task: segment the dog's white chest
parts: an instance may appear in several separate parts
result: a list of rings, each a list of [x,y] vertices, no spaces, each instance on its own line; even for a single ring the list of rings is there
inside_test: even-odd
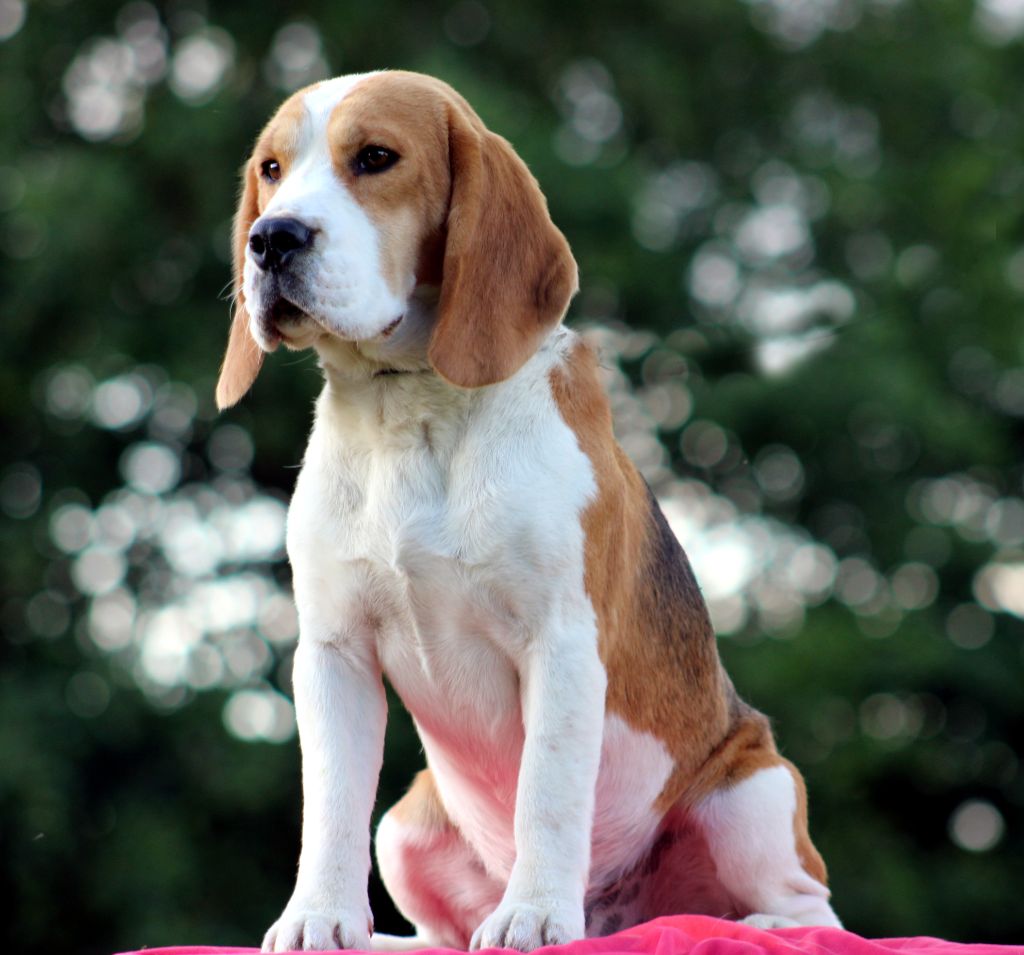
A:
[[[553,405],[545,374],[550,356],[535,356],[536,373],[514,387],[499,386],[486,396],[433,387],[429,380],[389,383],[386,403],[370,390],[337,402],[323,401],[290,511],[288,540],[299,608],[316,604],[337,641],[373,644],[382,666],[423,730],[443,735],[453,732],[507,735],[506,721],[521,728],[516,664],[567,601],[589,605],[583,589],[583,544],[579,516],[594,488],[591,467]]]
[[[566,702],[582,690],[577,681],[597,656],[595,615],[584,585],[584,543],[580,517],[596,491],[592,466],[554,406],[546,375],[552,357],[540,353],[515,380],[486,396],[473,395],[473,408],[433,406],[431,392],[406,394],[381,420],[377,406],[348,397],[344,419],[334,416],[323,399],[289,514],[288,542],[303,640],[313,633],[350,653],[378,662],[414,718],[446,809],[495,873],[506,877],[515,859],[513,820],[524,739],[524,672],[542,655],[558,659]],[[647,843],[657,818],[649,810],[672,763],[660,742],[612,720],[575,730],[604,737],[595,811],[601,834],[594,843],[593,870],[599,882]],[[558,779],[543,782],[553,798],[563,798]]]
[[[539,658],[556,661],[560,700],[551,710],[556,719],[600,669],[595,615],[584,582],[584,541],[581,517],[597,489],[592,466],[554,405],[546,373],[553,356],[540,353],[515,380],[485,395],[457,393],[439,405],[433,392],[399,386],[389,407],[350,395],[337,415],[323,398],[289,514],[288,542],[303,641],[312,636],[382,669],[413,716],[445,808],[494,875],[507,879],[517,855],[513,827],[525,740],[526,675]],[[595,794],[592,868],[595,884],[603,884],[648,845],[658,818],[650,809],[670,772],[672,761],[660,741],[611,717],[555,732],[552,744],[570,761],[585,736],[604,740]],[[568,806],[575,797],[558,776],[541,780],[547,799]]]

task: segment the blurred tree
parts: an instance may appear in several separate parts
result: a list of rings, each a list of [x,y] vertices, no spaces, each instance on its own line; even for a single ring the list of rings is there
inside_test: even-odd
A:
[[[299,786],[287,677],[295,627],[282,552],[282,517],[320,378],[310,358],[271,359],[249,400],[220,420],[211,393],[227,325],[228,233],[239,166],[261,125],[286,92],[326,75],[391,66],[428,71],[452,82],[532,165],[580,262],[583,290],[570,315],[604,347],[622,440],[655,487],[698,569],[740,691],[775,717],[783,747],[808,775],[815,836],[831,867],[836,907],[851,929],[869,935],[934,934],[962,940],[1019,941],[1024,933],[1024,777],[1018,757],[1024,722],[1024,506],[1022,480],[1024,242],[1020,234],[1024,128],[1014,100],[1024,84],[1024,10],[1013,0],[736,0],[528,3],[499,0],[362,6],[312,2],[274,17],[237,3],[0,0],[0,285],[8,336],[0,370],[3,655],[0,661],[0,800],[5,849],[0,884],[15,914],[9,943],[24,953],[71,949],[89,953],[188,941],[254,945],[289,895],[298,845]],[[397,798],[422,759],[408,721],[394,705],[379,806]],[[379,885],[373,886],[379,929],[402,930]]]

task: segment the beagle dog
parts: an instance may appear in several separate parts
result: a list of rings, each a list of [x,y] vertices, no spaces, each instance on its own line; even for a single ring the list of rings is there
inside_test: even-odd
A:
[[[532,175],[505,139],[489,131],[463,98],[437,79],[406,72],[378,72],[323,81],[291,96],[265,127],[247,164],[234,230],[235,308],[216,395],[221,409],[235,404],[253,384],[265,351],[315,348],[326,379],[288,517],[287,540],[300,626],[293,676],[304,794],[301,854],[293,896],[263,941],[264,950],[499,946],[522,950],[616,931],[668,913],[705,913],[769,926],[840,924],[828,901],[824,863],[808,837],[805,787],[796,769],[778,754],[767,719],[740,699],[721,665],[704,601],[689,564],[645,482],[615,441],[592,349],[560,323],[577,288],[577,265]],[[374,934],[367,892],[371,845],[369,826],[381,764],[386,715],[385,674],[414,718],[428,763],[376,830],[376,853],[383,881],[417,934],[407,939]]]

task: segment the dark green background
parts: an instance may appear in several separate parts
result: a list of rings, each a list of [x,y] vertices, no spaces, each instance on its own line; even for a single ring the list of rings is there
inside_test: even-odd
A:
[[[620,361],[639,400],[684,385],[694,404],[688,417],[651,424],[677,477],[734,502],[733,521],[817,540],[843,564],[832,594],[782,620],[756,614],[720,644],[740,692],[774,717],[782,749],[804,768],[811,794],[812,833],[830,865],[836,909],[850,929],[868,935],[932,934],[967,941],[1024,941],[1024,773],[1018,761],[1024,723],[1024,597],[1021,460],[1024,383],[1022,232],[1024,51],[1014,24],[995,15],[996,4],[946,0],[820,0],[806,4],[712,0],[309,4],[37,2],[0,50],[0,406],[2,531],[0,703],[0,884],[12,952],[96,952],[179,943],[256,944],[289,896],[297,851],[300,796],[296,743],[245,742],[228,733],[221,712],[240,681],[201,691],[146,685],[133,650],[104,652],[90,636],[89,599],[75,582],[74,557],[55,545],[51,518],[68,504],[95,509],[121,484],[121,454],[139,440],[161,442],[182,461],[182,487],[227,480],[207,440],[219,427],[211,395],[226,331],[227,236],[240,162],[290,80],[281,74],[281,28],[300,21],[332,74],[392,66],[432,72],[453,83],[529,162],[580,262],[582,287],[569,321],[633,330]],[[230,422],[250,432],[256,455],[227,468],[236,492],[288,498],[319,378],[310,359],[276,356]],[[692,294],[691,262],[712,251],[739,287],[802,295],[822,282],[833,297],[773,329]],[[89,384],[123,376],[196,405],[171,438],[149,412],[112,427],[89,417]],[[180,57],[197,35],[232,51],[222,80],[190,103],[168,81],[158,56]],[[397,798],[422,759],[409,725],[394,706],[378,808]],[[141,602],[170,600],[180,583],[154,543],[135,543],[126,586]],[[86,84],[128,95],[135,113],[84,136],[73,106]],[[1006,827],[992,847],[972,852],[951,839],[951,820],[969,799]],[[767,374],[758,360],[765,338],[814,336],[818,349],[783,374]],[[797,239],[772,253],[741,225],[767,204],[789,225],[797,202]],[[244,683],[287,691],[288,646],[277,642]],[[916,609],[895,609],[892,583],[909,561],[918,580],[937,584]],[[801,463],[802,481],[778,494],[762,464],[778,452]],[[71,368],[87,386],[78,408],[54,405],[55,377]],[[288,570],[273,553],[240,568],[285,589]],[[147,79],[117,58],[144,39],[157,58]],[[373,885],[378,929],[402,930],[384,894]],[[20,4],[3,0],[0,24],[15,22]],[[999,596],[985,582],[1011,580]]]

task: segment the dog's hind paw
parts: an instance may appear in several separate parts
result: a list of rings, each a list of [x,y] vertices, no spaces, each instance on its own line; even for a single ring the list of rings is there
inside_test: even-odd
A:
[[[763,913],[756,913],[747,916],[739,921],[742,923],[755,928],[767,930],[772,929],[800,927],[802,923],[789,917]]]

